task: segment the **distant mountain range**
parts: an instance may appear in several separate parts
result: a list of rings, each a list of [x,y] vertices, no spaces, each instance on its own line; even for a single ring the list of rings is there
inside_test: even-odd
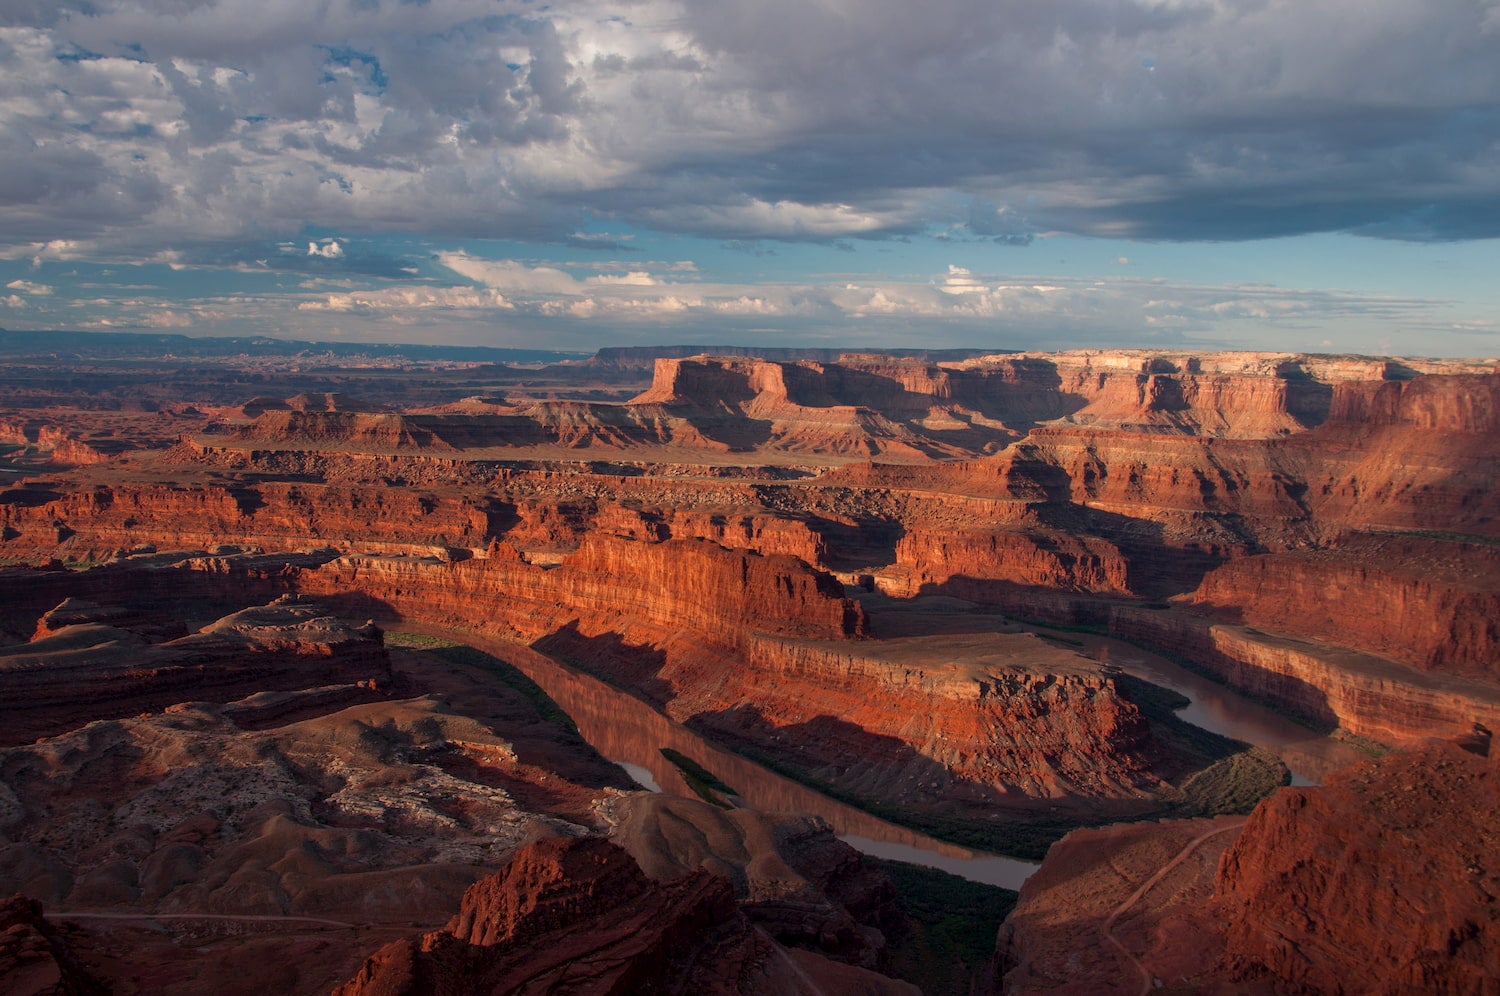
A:
[[[414,360],[499,363],[543,363],[586,359],[590,354],[584,352],[449,345],[362,343],[279,339],[266,336],[240,337],[194,337],[178,334],[148,333],[103,333],[54,330],[20,331],[0,329],[0,356],[32,356],[62,354],[72,357],[106,359],[155,359],[169,354],[180,358],[255,357],[295,356],[299,353],[328,354],[337,357],[406,357]]]

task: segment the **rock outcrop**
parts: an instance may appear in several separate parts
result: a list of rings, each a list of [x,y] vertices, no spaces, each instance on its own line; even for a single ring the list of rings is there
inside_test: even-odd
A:
[[[42,904],[20,894],[0,903],[0,989],[12,996],[107,996],[111,988],[88,972],[73,953],[60,930],[44,918]]]
[[[1153,986],[1204,993],[1447,994],[1490,992],[1500,983],[1500,849],[1493,814],[1500,805],[1500,770],[1486,740],[1434,741],[1345,769],[1320,787],[1283,788],[1261,802],[1249,817],[1125,825],[1075,831],[1054,846],[1001,929],[992,991],[1010,993],[1136,993]]]
[[[18,743],[67,731],[91,720],[117,718],[193,699],[226,702],[257,692],[341,685],[374,688],[389,684],[391,667],[376,627],[356,628],[334,618],[317,602],[286,596],[271,605],[234,613],[190,635],[160,643],[149,643],[139,627],[121,628],[101,622],[75,620],[111,614],[81,610],[75,601],[66,602],[43,618],[38,637],[29,643],[0,649],[0,696],[7,704],[8,716],[0,743]],[[129,625],[128,610],[112,621]]]
[[[703,869],[728,878],[747,917],[782,944],[811,950],[838,961],[879,970],[887,954],[887,935],[902,928],[894,888],[886,875],[871,868],[855,849],[837,838],[827,824],[816,818],[774,818],[749,808],[721,809],[698,800],[654,792],[621,799],[613,811],[619,822],[610,839],[627,849],[650,878],[668,883]]]
[[[355,977],[336,991],[337,996],[482,993],[541,991],[593,994],[631,992],[756,993],[816,993],[821,990],[801,965],[749,922],[736,906],[729,880],[700,870],[664,885],[646,877],[627,852],[600,838],[553,839],[541,841],[517,853],[503,871],[475,884],[465,894],[460,911],[442,931],[390,944],[375,953]],[[909,992],[910,988],[855,969],[828,966],[847,982],[854,976],[866,992]]]
[[[1493,817],[1500,808],[1500,764],[1449,743],[1435,743],[1419,750],[1392,754],[1348,772],[1317,789],[1284,789],[1261,803],[1220,865],[1218,897],[1227,920],[1228,963],[1235,978],[1249,981],[1269,977],[1284,991],[1342,994],[1473,993],[1500,987],[1500,834]]]

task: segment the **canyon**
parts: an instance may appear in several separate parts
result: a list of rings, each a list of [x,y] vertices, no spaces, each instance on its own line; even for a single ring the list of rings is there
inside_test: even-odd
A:
[[[1136,352],[906,354],[620,350],[551,365],[437,363],[299,370],[294,362],[214,356],[178,363],[169,382],[138,387],[98,361],[20,356],[0,381],[0,696],[0,880],[29,953],[0,972],[77,973],[127,991],[191,992],[209,977],[224,991],[458,992],[554,985],[590,992],[655,986],[797,992],[1133,991],[1157,978],[1219,991],[1352,991],[1356,977],[1455,993],[1495,984],[1493,854],[1478,824],[1495,776],[1487,742],[1500,720],[1500,363],[1261,353]],[[996,939],[960,954],[917,897],[959,887],[863,856],[835,837],[835,824],[958,852],[1044,859]],[[1314,786],[1285,787],[1292,756],[1201,729],[1177,715],[1187,699],[1115,664],[1098,648],[1125,640],[1302,723],[1341,758],[1380,755]],[[591,720],[569,718],[563,684],[596,681],[653,714],[676,761],[651,763],[664,794],[644,794]],[[1371,932],[1361,920],[1421,882],[1437,891],[1408,905],[1445,911],[1441,926]],[[751,768],[793,785],[777,808],[748,801]],[[1412,856],[1383,879],[1375,864],[1399,839]],[[1330,841],[1341,826],[1365,827],[1339,860]]]

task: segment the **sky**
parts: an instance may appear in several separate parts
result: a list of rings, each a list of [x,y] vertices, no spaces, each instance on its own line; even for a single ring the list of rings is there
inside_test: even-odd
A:
[[[1500,356],[1500,0],[645,0],[530,3],[507,0],[0,0],[0,328],[138,331],[577,349],[656,343],[886,347],[1251,349],[1443,356]]]

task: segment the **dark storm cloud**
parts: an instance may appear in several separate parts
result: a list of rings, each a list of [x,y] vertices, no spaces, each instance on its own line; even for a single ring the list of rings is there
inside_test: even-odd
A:
[[[124,256],[192,242],[294,234],[307,227],[570,242],[587,215],[724,240],[885,238],[936,229],[1017,244],[1045,231],[1157,240],[1236,239],[1335,230],[1414,241],[1500,237],[1500,9],[1493,0],[1058,0],[1049,4],[961,0],[922,6],[903,0],[644,0],[609,6],[586,0],[551,7],[486,0],[325,0],[100,0],[76,5],[0,0],[0,238],[25,253],[31,244],[72,238]]]

